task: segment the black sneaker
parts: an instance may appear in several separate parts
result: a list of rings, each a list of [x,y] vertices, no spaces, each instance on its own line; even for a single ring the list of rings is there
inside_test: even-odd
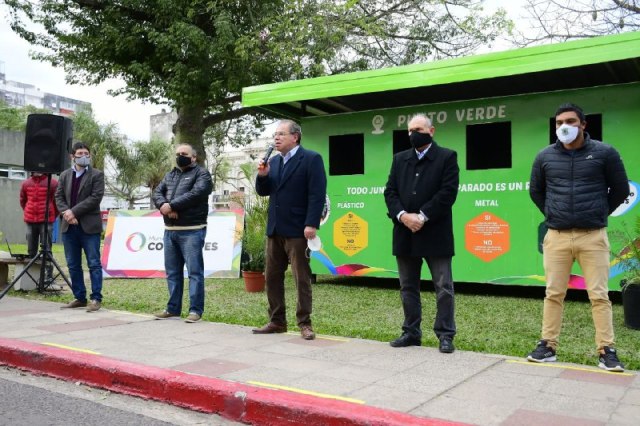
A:
[[[608,371],[617,372],[624,372],[624,366],[619,360],[615,349],[604,346],[604,354],[599,355],[599,362],[598,367]]]
[[[534,351],[527,355],[527,361],[542,363],[543,362],[555,362],[557,358],[556,357],[556,351],[553,349],[547,346],[547,340],[540,340],[537,345]]]

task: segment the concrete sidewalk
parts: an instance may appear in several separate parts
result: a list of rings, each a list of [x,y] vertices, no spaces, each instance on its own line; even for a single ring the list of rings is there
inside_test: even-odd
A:
[[[232,419],[256,424],[357,425],[363,424],[396,425],[424,424],[443,425],[457,422],[482,425],[637,425],[640,418],[640,379],[636,372],[608,373],[597,368],[563,363],[531,364],[522,359],[460,351],[447,356],[430,347],[391,348],[387,343],[320,335],[313,341],[305,341],[297,334],[253,335],[249,327],[204,322],[188,324],[181,320],[158,321],[149,316],[103,309],[96,313],[87,313],[83,310],[60,310],[60,304],[7,297],[0,300],[0,363],[116,391],[164,401],[208,412],[216,412]]]

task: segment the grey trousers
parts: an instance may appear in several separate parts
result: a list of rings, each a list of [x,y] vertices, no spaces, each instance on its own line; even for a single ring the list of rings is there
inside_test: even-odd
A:
[[[453,338],[456,332],[454,305],[454,289],[451,268],[451,257],[424,257],[430,270],[435,289],[436,299],[436,314],[433,329],[438,338],[446,337]],[[398,266],[400,285],[400,292],[405,318],[402,328],[403,332],[419,339],[422,335],[421,327],[422,313],[420,290],[420,278],[423,258],[415,257],[396,256]]]

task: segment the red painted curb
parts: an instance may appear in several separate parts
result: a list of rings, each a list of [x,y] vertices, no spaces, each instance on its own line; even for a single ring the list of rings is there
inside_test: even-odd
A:
[[[74,381],[120,393],[156,400],[191,409],[209,413],[216,413],[232,420],[259,425],[351,426],[362,425],[393,425],[404,426],[417,425],[448,426],[462,424],[442,420],[416,417],[403,413],[335,400],[251,386],[219,379],[193,375],[173,370],[149,366],[17,340],[0,338],[0,364],[66,380]]]
[[[208,377],[198,376],[164,368],[154,367],[17,340],[0,338],[0,364],[66,380],[80,382],[92,386],[117,392],[169,403],[178,406],[209,413],[216,413],[233,420],[258,425],[338,425],[342,426],[371,425],[424,425],[439,426],[460,425],[458,423],[412,416],[404,413],[340,401],[257,387]]]

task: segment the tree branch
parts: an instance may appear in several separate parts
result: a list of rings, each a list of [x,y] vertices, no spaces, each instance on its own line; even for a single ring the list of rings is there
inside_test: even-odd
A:
[[[613,0],[613,2],[621,8],[622,8],[635,13],[640,13],[640,6],[635,6],[635,4],[631,4],[626,1],[618,0]]]
[[[239,108],[230,111],[211,114],[203,118],[203,125],[205,129],[215,124],[228,120],[236,119],[248,114],[252,113],[252,108]]]

